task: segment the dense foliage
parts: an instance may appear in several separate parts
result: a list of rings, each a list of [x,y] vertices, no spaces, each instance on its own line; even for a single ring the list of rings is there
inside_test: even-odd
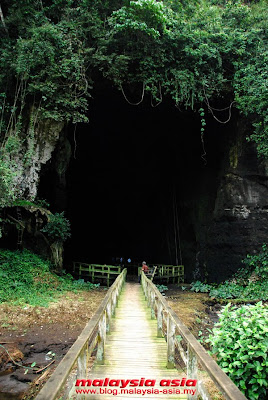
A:
[[[213,347],[213,351],[217,356],[217,360],[219,364],[249,400],[264,400],[266,397],[266,389],[268,385],[268,329],[267,325],[268,315],[268,309],[261,302],[253,306],[244,306],[237,308],[227,305],[221,313],[219,323],[217,323],[209,340]]]
[[[65,291],[82,289],[85,290],[90,290],[99,286],[91,283],[86,283],[81,280],[75,281],[70,274],[60,277],[50,271],[50,263],[37,255],[25,250],[23,252],[4,250],[0,250],[0,302],[8,301],[18,305],[23,304],[46,306],[52,301],[55,301],[58,296]]]
[[[168,287],[166,285],[162,284],[157,284],[155,285],[160,292],[160,293],[164,294],[168,289]]]
[[[192,286],[191,290],[198,292],[209,293],[209,296],[215,298],[247,300],[268,300],[268,249],[266,245],[264,245],[261,252],[255,255],[248,255],[247,258],[242,262],[245,266],[238,271],[231,279],[218,285],[209,284],[198,281],[192,283],[191,286]]]
[[[64,216],[64,212],[60,213],[57,213],[50,215],[49,220],[45,226],[40,230],[45,233],[46,233],[49,238],[53,241],[64,241],[71,236],[70,230],[70,221],[66,218]]]
[[[121,90],[125,96],[130,87],[132,95],[128,100],[136,104],[149,94],[154,106],[160,103],[164,95],[172,96],[175,105],[213,112],[212,105],[237,106],[255,125],[255,132],[251,137],[258,145],[259,154],[268,156],[267,124],[267,99],[266,95],[267,75],[267,47],[266,38],[267,14],[264,1],[244,2],[237,0],[224,1],[206,0],[180,1],[176,0],[114,0],[110,1],[96,0],[2,0],[3,17],[0,24],[1,48],[0,70],[1,128],[2,139],[8,135],[17,136],[30,104],[36,110],[38,119],[50,117],[58,121],[88,121],[88,101],[92,86],[102,75]]]

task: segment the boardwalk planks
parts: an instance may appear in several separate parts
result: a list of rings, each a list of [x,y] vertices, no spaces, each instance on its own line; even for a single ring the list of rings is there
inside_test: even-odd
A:
[[[157,320],[151,318],[151,311],[147,306],[147,302],[144,297],[141,286],[134,283],[126,283],[121,295],[116,313],[116,317],[112,320],[111,329],[111,334],[107,335],[105,349],[105,359],[103,365],[95,365],[87,379],[101,378],[128,379],[140,379],[142,378],[156,380],[155,388],[163,391],[164,387],[159,386],[160,379],[179,379],[187,374],[179,373],[175,368],[171,369],[167,369],[167,344],[164,338],[157,338]],[[132,394],[126,394],[122,398],[119,392],[115,399],[145,398],[169,399],[188,399],[185,395],[165,395],[161,393],[154,396],[151,394],[138,395]],[[111,399],[111,395],[103,394],[104,395],[88,396],[87,399]],[[144,385],[142,388],[147,389]]]

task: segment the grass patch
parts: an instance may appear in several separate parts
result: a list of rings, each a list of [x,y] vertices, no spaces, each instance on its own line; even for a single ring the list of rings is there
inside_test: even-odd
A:
[[[27,304],[35,306],[43,306],[47,307],[49,303],[56,300],[60,294],[68,291],[91,290],[100,286],[81,280],[76,280],[69,274],[62,276],[58,276],[54,273],[50,271],[51,266],[50,262],[27,250],[21,252],[17,251],[4,250],[0,250],[0,303],[5,302],[10,302],[16,305],[22,305]]]

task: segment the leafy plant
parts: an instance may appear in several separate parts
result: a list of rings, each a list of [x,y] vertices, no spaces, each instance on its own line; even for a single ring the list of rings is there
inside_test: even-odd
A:
[[[228,304],[223,310],[220,316],[219,323],[216,324],[212,334],[207,341],[212,345],[212,352],[217,355],[217,361],[222,368],[246,396],[249,400],[264,400],[266,397],[266,388],[268,384],[268,329],[267,325],[268,315],[268,308],[260,302],[253,306],[245,305],[239,308],[233,307]]]
[[[79,279],[74,281],[73,282],[73,286],[78,289],[86,289],[84,288],[93,289],[99,287],[100,284],[98,283],[99,284],[94,284],[88,281],[84,281],[84,279]]]
[[[191,290],[198,292],[209,293],[209,296],[213,298],[230,299],[238,299],[246,301],[255,300],[268,300],[268,250],[267,245],[264,244],[260,253],[255,255],[248,255],[247,258],[242,261],[245,266],[238,271],[232,278],[218,285],[210,284],[206,284],[199,281],[193,282],[191,284]]]
[[[40,199],[36,199],[34,202],[32,201],[27,200],[23,199],[16,199],[12,205],[16,206],[20,206],[24,207],[31,206],[36,207],[47,208],[47,210],[50,206],[49,204],[46,200]]]
[[[156,285],[157,289],[161,292],[159,293],[163,293],[168,290],[168,287],[166,285],[160,284],[161,285],[158,284]]]
[[[209,296],[215,298],[231,299],[232,298],[239,298],[243,297],[243,295],[244,287],[234,282],[230,282],[228,281],[214,288],[211,287],[209,292]]]
[[[37,198],[36,200],[35,198],[35,204],[40,207],[44,208],[48,208],[47,209],[51,206],[50,205],[47,201],[48,200],[42,199]]]
[[[260,280],[268,280],[268,248],[266,244],[265,243],[262,247],[262,251],[259,253],[255,255],[248,255],[243,261],[244,266],[245,264],[245,268],[241,269],[236,276],[238,280],[239,279],[250,279],[250,278],[254,279],[254,277]]]
[[[56,214],[50,216],[48,223],[40,230],[45,233],[54,241],[65,241],[67,238],[71,236],[70,227],[70,223],[68,219],[64,217],[64,212],[60,213],[54,213]]]
[[[55,301],[60,294],[67,291],[90,290],[97,288],[99,284],[94,284],[80,280],[76,280],[69,274],[62,276],[58,276],[50,271],[50,262],[31,252],[26,250],[22,252],[6,250],[0,250],[0,302],[5,302],[7,301],[22,305],[26,303],[32,305],[47,306],[51,301]]]
[[[191,282],[191,290],[197,292],[208,293],[211,289],[211,285],[203,283],[201,281]]]
[[[9,205],[14,200],[15,196],[15,192],[13,184],[14,176],[15,176],[15,172],[10,169],[10,165],[9,164],[6,160],[0,159],[0,191],[1,195],[0,200],[0,207],[3,207]]]
[[[27,104],[33,104],[38,110],[37,120],[48,118],[58,121],[86,122],[88,118],[88,101],[92,84],[101,75],[122,91],[130,86],[135,99],[142,91],[141,100],[148,94],[156,104],[161,102],[164,95],[171,97],[176,105],[199,110],[207,108],[212,112],[210,102],[227,98],[251,121],[255,131],[249,136],[257,145],[259,155],[268,156],[267,109],[266,89],[267,75],[267,45],[266,40],[267,6],[265,1],[243,2],[239,0],[232,1],[198,0],[186,1],[158,0],[114,1],[86,0],[81,2],[53,0],[45,4],[39,1],[26,2],[11,0],[5,3],[4,14],[5,27],[1,41],[0,78],[0,90],[1,132],[12,131],[20,116],[28,115]],[[205,127],[205,116],[201,114],[201,135],[202,141]],[[26,154],[26,162],[31,154]]]

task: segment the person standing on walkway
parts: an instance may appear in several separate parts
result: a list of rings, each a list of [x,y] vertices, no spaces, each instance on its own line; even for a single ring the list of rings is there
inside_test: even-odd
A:
[[[145,261],[143,261],[142,264],[142,270],[146,275],[149,271],[149,267],[147,266]]]
[[[149,271],[149,268],[144,260],[142,263],[142,266],[141,271],[143,271],[146,275]],[[139,284],[141,281],[141,275],[140,273],[139,280]]]

